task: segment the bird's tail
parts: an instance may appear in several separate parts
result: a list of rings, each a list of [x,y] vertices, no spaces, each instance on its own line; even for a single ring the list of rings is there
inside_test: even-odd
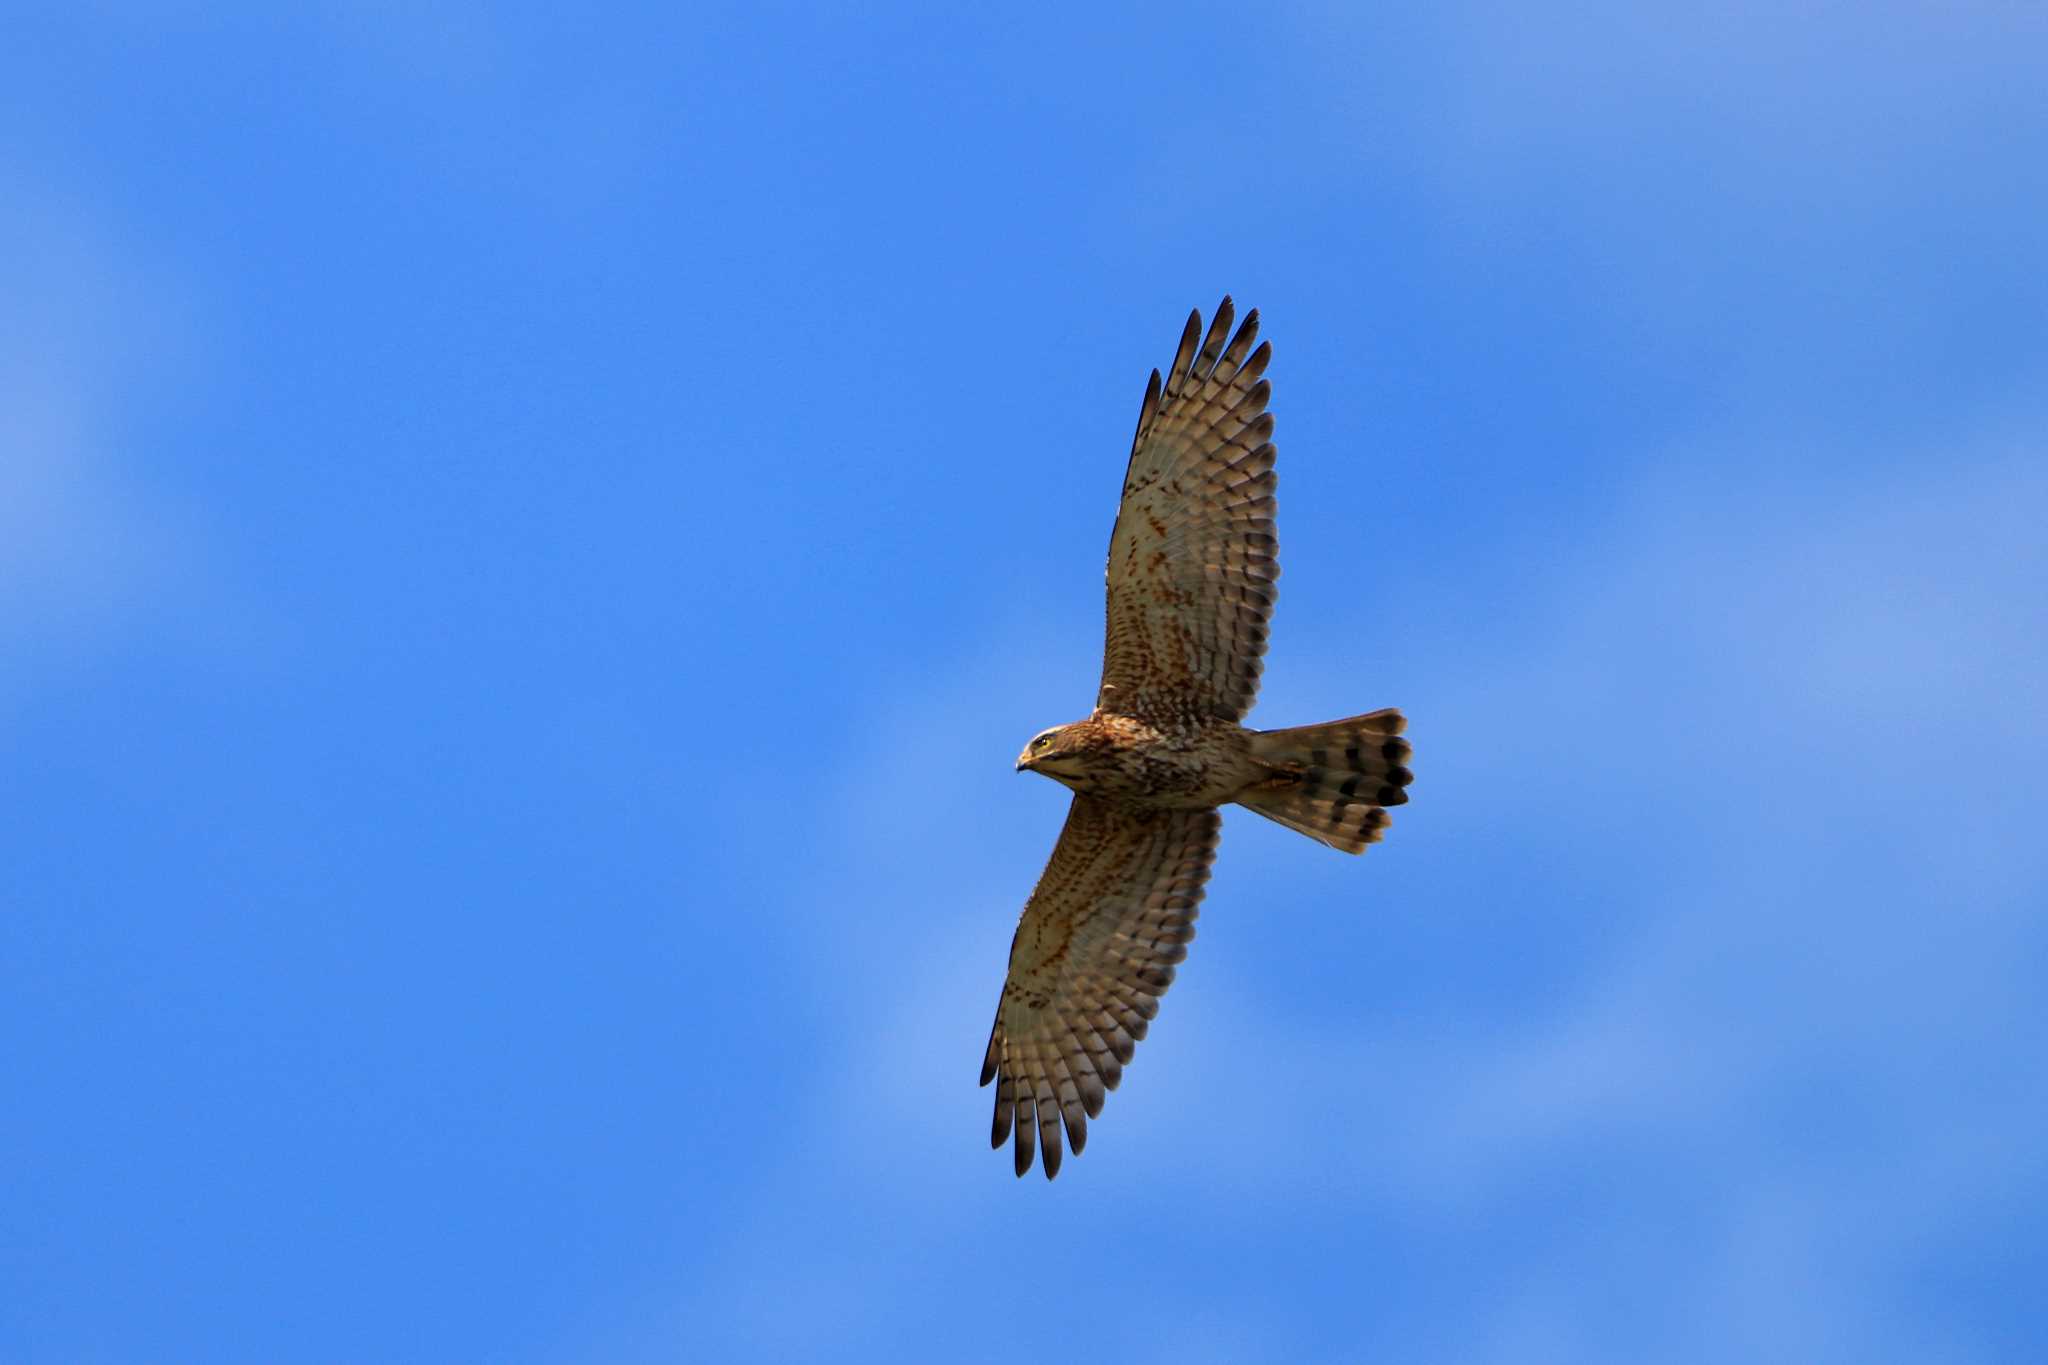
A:
[[[1400,736],[1407,722],[1398,710],[1390,708],[1350,718],[1305,727],[1252,733],[1251,754],[1273,773],[1236,798],[1240,805],[1342,851],[1361,854],[1367,845],[1378,841],[1390,820],[1384,808],[1405,803],[1412,774],[1405,765],[1413,750]]]

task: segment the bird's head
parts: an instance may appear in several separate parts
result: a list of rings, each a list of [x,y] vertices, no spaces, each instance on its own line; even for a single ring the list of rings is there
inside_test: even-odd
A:
[[[1084,775],[1086,756],[1097,746],[1100,737],[1084,722],[1048,728],[1032,738],[1017,759],[1016,771],[1033,771],[1063,781]]]

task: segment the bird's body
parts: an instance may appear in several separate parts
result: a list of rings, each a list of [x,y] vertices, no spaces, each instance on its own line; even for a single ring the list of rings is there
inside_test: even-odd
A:
[[[1092,715],[1033,737],[1016,766],[1052,777],[1077,793],[1053,856],[1022,913],[981,1079],[998,1082],[992,1138],[998,1148],[1014,1135],[1019,1176],[1040,1150],[1048,1179],[1059,1170],[1061,1130],[1075,1154],[1146,1029],[1187,948],[1220,828],[1219,807],[1235,802],[1341,850],[1357,853],[1378,839],[1410,779],[1403,716],[1391,709],[1298,729],[1257,731],[1240,724],[1255,698],[1277,575],[1269,385],[1261,378],[1271,351],[1256,340],[1256,311],[1231,338],[1232,303],[1226,297],[1205,337],[1199,313],[1191,317],[1166,381],[1155,370],[1146,394],[1110,548],[1104,673]]]
[[[1165,729],[1139,718],[1099,710],[1091,717],[1046,733],[1056,738],[1050,754],[1033,755],[1028,747],[1017,763],[1020,770],[1038,771],[1085,795],[1138,806],[1166,809],[1210,809],[1234,800],[1252,784],[1271,774],[1250,753],[1253,732],[1231,721]]]

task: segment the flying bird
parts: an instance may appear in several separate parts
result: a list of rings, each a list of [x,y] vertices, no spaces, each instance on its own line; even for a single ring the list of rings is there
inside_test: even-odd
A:
[[[1354,854],[1380,839],[1411,778],[1404,717],[1394,708],[1306,727],[1259,732],[1241,725],[1256,696],[1278,576],[1268,344],[1259,343],[1256,309],[1232,336],[1233,303],[1226,295],[1205,334],[1199,309],[1191,314],[1168,374],[1152,373],[1143,401],[1108,555],[1105,661],[1095,709],[1086,719],[1048,729],[1028,741],[1015,766],[1053,778],[1075,792],[1064,828],[1019,921],[980,1080],[996,1083],[992,1147],[1014,1140],[1015,1174],[1025,1175],[1039,1152],[1048,1180],[1061,1169],[1061,1136],[1077,1156],[1109,1090],[1115,1089],[1187,950],[1220,833],[1220,806],[1234,802],[1330,846]]]

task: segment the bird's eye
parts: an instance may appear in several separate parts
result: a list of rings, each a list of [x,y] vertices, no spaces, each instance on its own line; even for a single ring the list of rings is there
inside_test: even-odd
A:
[[[1050,746],[1051,741],[1050,737],[1042,736],[1034,741],[1033,747],[1041,750]]]

